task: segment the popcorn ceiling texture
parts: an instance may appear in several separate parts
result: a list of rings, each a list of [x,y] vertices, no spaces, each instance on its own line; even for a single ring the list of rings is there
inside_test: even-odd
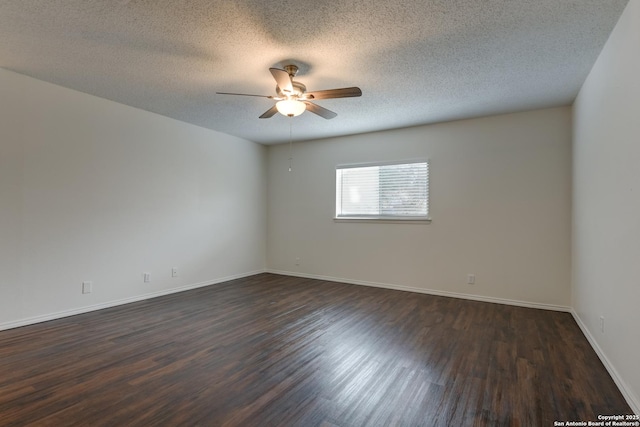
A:
[[[267,68],[293,62],[301,68],[296,79],[312,90],[359,86],[364,93],[360,98],[320,100],[319,104],[338,113],[338,118],[328,121],[308,112],[293,119],[293,139],[305,140],[568,104],[571,104],[628,0],[408,0],[404,1],[358,0],[323,1],[315,0],[264,1],[260,0],[0,0],[0,67],[94,95],[257,142],[271,144],[289,140],[289,118],[279,115],[264,121],[257,117],[272,106],[272,99],[215,95],[216,91],[275,95],[275,84]]]

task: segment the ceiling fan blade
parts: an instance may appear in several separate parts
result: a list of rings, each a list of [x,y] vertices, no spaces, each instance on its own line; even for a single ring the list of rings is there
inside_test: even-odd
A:
[[[320,116],[326,119],[331,119],[337,116],[337,113],[334,112],[318,105],[308,101],[304,101],[307,107],[306,109],[311,112]]]
[[[293,93],[293,86],[291,81],[291,77],[289,75],[287,71],[275,68],[270,68],[269,70],[276,81],[278,86],[282,92],[289,94]]]
[[[278,111],[275,105],[268,110],[260,116],[258,117],[261,119],[271,118],[271,117],[275,115]]]
[[[249,96],[258,97],[262,97],[271,99],[275,98],[273,96],[257,95],[252,94],[234,93],[216,92],[216,94],[229,95]]]
[[[310,92],[305,93],[308,99],[327,99],[336,98],[357,97],[361,96],[362,92],[360,88],[356,87],[349,87],[347,88],[333,89]]]

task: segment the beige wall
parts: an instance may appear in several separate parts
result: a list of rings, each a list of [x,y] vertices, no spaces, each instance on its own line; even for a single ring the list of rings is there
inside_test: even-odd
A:
[[[0,69],[0,311],[0,328],[125,300],[133,299],[263,270],[265,266],[266,232],[266,149],[257,144],[53,85]],[[86,280],[93,281],[93,294],[81,295],[81,283]],[[143,283],[142,272],[151,272],[152,283]],[[178,267],[179,277],[171,278],[171,267]]]
[[[640,413],[640,310],[638,306],[640,299],[640,11],[640,0],[631,0],[609,39],[575,101],[574,109],[573,246],[573,305],[584,331],[601,354],[627,398],[633,405],[636,413]],[[600,316],[604,317],[605,327],[602,333],[600,322]]]
[[[571,109],[565,107],[300,143],[293,147],[293,172],[288,172],[288,145],[271,146],[268,151],[268,268],[272,271],[417,290],[518,301],[536,305],[569,306],[570,296]],[[342,164],[420,158],[431,159],[431,224],[365,223],[334,222],[335,165]],[[467,273],[476,273],[476,285],[467,285]]]

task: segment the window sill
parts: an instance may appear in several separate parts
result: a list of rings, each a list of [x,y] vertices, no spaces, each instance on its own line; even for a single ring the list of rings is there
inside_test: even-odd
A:
[[[401,218],[379,217],[333,217],[334,222],[339,222],[350,223],[354,222],[367,223],[394,223],[417,224],[430,224],[432,220],[429,218]]]

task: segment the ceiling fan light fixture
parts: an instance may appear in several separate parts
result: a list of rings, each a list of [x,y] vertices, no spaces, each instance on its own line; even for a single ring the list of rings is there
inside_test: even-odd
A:
[[[297,116],[307,111],[328,120],[337,117],[336,113],[310,101],[337,98],[358,97],[362,95],[361,89],[357,87],[353,87],[330,89],[311,92],[307,92],[305,84],[292,80],[298,70],[297,66],[291,64],[284,67],[286,69],[271,68],[269,69],[276,83],[276,96],[257,95],[241,93],[217,92],[217,94],[261,97],[274,100],[278,102],[258,117],[262,119],[272,118],[277,112],[289,117]]]
[[[303,102],[296,100],[282,100],[278,102],[277,101],[276,106],[278,112],[286,116],[292,117],[297,116],[301,114],[306,110],[306,106]]]

